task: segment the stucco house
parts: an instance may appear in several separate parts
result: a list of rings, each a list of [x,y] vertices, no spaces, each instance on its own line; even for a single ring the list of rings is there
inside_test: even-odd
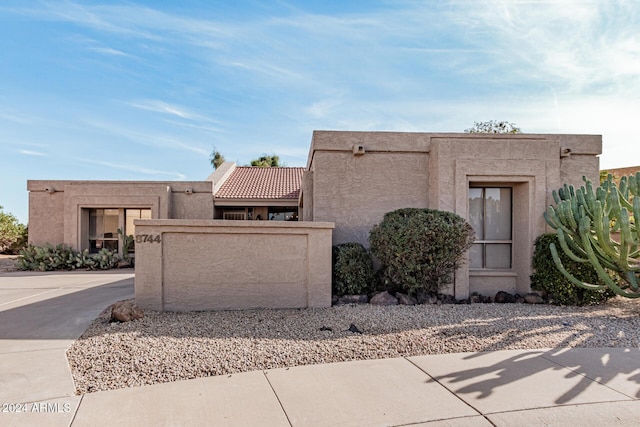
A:
[[[116,251],[122,251],[117,229],[121,229],[128,235],[135,234],[134,219],[191,219],[270,220],[275,221],[298,220],[298,200],[303,167],[279,168],[237,167],[234,163],[226,162],[204,181],[191,182],[185,181],[148,182],[134,181],[94,181],[30,180],[27,185],[29,193],[29,241],[35,245],[64,243],[80,250],[88,249],[94,253],[104,247]]]
[[[551,192],[566,183],[581,185],[583,175],[596,182],[599,175],[599,156],[602,148],[601,136],[592,135],[486,134],[314,131],[306,168],[269,168],[241,167],[231,163],[224,163],[204,181],[188,182],[28,181],[30,243],[65,243],[80,249],[119,248],[116,230],[122,227],[131,235],[134,219],[247,220],[294,220],[334,224],[332,243],[359,242],[367,246],[368,231],[390,210],[407,207],[420,207],[452,211],[469,220],[476,232],[477,240],[469,255],[469,261],[458,271],[450,292],[462,299],[474,291],[489,295],[501,290],[522,293],[528,291],[534,239],[547,230],[542,214],[552,199]]]

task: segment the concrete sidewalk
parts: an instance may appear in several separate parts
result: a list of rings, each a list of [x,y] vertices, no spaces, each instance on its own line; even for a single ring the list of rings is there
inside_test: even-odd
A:
[[[17,272],[0,276],[0,404],[21,404],[28,413],[0,412],[0,425],[105,426],[121,425],[180,426],[205,425],[272,426],[383,426],[418,425],[441,426],[552,426],[596,425],[637,426],[640,422],[640,349],[572,349],[522,350],[425,356],[304,366],[205,378],[75,396],[64,350],[111,301],[132,297],[131,275],[122,278],[118,273],[35,275],[23,282]],[[77,315],[77,321],[69,321],[70,315]]]
[[[92,321],[112,302],[134,297],[132,270],[101,272],[55,272],[51,273],[17,272],[0,274],[0,406],[0,425],[41,425],[64,426],[70,425],[81,398],[75,395],[75,388],[66,357],[66,350],[84,331]]]

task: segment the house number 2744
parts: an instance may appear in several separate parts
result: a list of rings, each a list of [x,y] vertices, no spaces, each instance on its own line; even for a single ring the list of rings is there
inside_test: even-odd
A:
[[[159,234],[155,235],[139,234],[141,235],[136,235],[136,243],[160,243],[161,241],[161,235]]]

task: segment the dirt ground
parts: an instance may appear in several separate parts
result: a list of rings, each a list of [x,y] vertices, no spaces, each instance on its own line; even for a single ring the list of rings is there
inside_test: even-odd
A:
[[[17,269],[14,264],[17,257],[16,255],[6,255],[0,254],[0,272],[17,271]]]

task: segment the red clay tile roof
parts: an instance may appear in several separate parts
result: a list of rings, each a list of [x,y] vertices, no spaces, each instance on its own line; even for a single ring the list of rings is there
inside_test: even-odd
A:
[[[236,167],[214,196],[217,198],[232,199],[298,199],[302,180],[303,167]]]

